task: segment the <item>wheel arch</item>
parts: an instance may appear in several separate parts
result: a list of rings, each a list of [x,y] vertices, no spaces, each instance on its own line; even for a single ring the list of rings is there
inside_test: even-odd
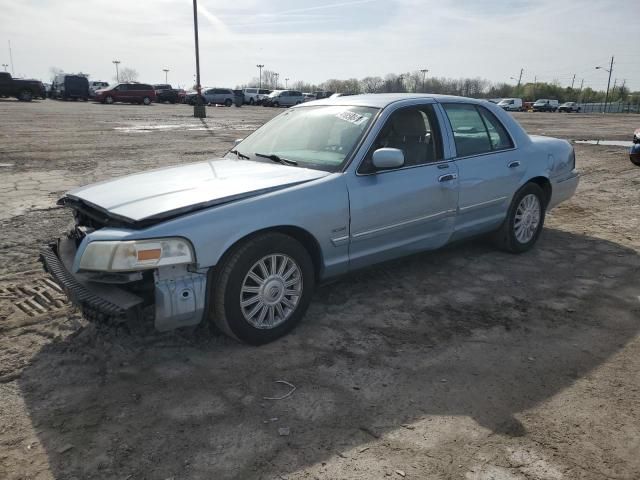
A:
[[[276,232],[287,235],[297,240],[307,251],[311,257],[314,268],[314,275],[317,282],[321,279],[324,268],[324,264],[322,252],[320,245],[316,238],[307,230],[298,226],[288,225],[281,225],[277,226],[271,226],[254,231],[239,238],[229,245],[219,259],[216,265],[220,265],[228,255],[240,245],[245,243],[260,235],[267,233]],[[216,266],[212,267],[215,271]]]
[[[545,207],[548,206],[551,199],[552,191],[552,186],[550,180],[546,177],[542,176],[538,176],[530,179],[525,183],[533,183],[539,186],[542,190],[545,196]]]

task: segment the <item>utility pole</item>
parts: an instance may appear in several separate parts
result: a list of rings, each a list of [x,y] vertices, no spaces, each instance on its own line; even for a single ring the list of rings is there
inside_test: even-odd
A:
[[[517,85],[517,89],[519,89],[521,84],[521,81],[523,73],[523,68],[521,68],[519,76]]]
[[[170,70],[166,68],[162,70],[165,72],[165,83],[168,83],[168,73]]]
[[[199,118],[206,118],[206,110],[202,102],[199,57],[198,23],[197,12],[197,0],[193,0],[194,33],[195,39],[195,48],[196,70],[196,89],[197,93],[196,102],[194,106],[194,117]]]
[[[602,113],[606,113],[607,104],[608,104],[609,93],[610,81],[612,73],[614,60],[614,56],[611,57],[610,67],[608,70],[600,66],[594,67],[597,69],[601,69],[609,73],[607,88],[606,92],[604,108]]]
[[[117,60],[113,60],[112,63],[115,64],[116,72],[116,80],[118,84],[119,82],[119,69],[118,67],[121,62],[122,61]]]
[[[279,73],[274,73],[275,79],[275,90],[279,89],[278,88],[278,85]]]
[[[11,69],[12,75],[15,75],[14,65],[12,56],[12,52],[10,40],[8,40],[8,47],[10,59]]]
[[[430,71],[427,69],[421,69],[420,72],[422,72],[423,76],[422,82],[422,86],[423,94],[425,91],[425,84],[426,74]]]
[[[574,74],[573,77],[571,85],[571,88],[573,91],[575,79],[576,78],[576,74]]]
[[[289,88],[288,87],[288,84],[289,78],[285,78],[285,89]]]
[[[534,76],[534,97],[536,96],[537,84],[537,76]]]
[[[584,77],[581,81],[581,83],[579,93],[579,101],[582,102],[582,93],[584,82]]]
[[[7,67],[10,65],[6,64],[3,63],[2,66],[4,67],[4,71],[7,72]]]
[[[257,64],[256,66],[259,70],[259,87],[261,90],[261,75],[262,69],[264,66],[264,64]]]

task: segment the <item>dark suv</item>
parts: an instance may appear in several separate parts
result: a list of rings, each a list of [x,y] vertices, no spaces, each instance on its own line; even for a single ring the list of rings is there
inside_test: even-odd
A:
[[[108,104],[111,104],[115,102],[134,103],[149,105],[156,100],[156,93],[153,87],[149,84],[135,83],[120,83],[105,89],[97,90],[94,97],[95,101]]]
[[[156,96],[156,101],[160,103],[168,102],[172,104],[180,102],[179,95],[179,90],[173,89],[171,85],[167,84],[157,84],[152,86],[155,90]]]

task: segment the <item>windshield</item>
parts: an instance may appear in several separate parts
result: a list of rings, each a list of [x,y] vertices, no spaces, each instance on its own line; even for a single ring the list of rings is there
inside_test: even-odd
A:
[[[513,102],[513,100],[511,99],[503,99],[497,104],[499,105],[512,104]]]
[[[333,171],[338,170],[345,161],[371,123],[378,109],[369,107],[349,106],[314,106],[312,107],[300,107],[289,110],[273,119],[241,142],[233,151],[259,161],[274,161],[255,154],[276,156],[295,163],[302,167]],[[226,157],[235,158],[236,154],[229,152]]]

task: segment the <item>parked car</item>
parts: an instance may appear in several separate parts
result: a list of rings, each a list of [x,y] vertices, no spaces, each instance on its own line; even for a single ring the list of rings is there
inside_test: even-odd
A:
[[[268,89],[252,88],[244,88],[244,103],[252,105],[256,104],[257,105],[261,104],[264,98],[272,92]]]
[[[565,112],[569,113],[574,112],[579,112],[581,111],[581,107],[575,102],[565,102],[558,107],[558,111],[561,112]]]
[[[32,80],[16,79],[12,78],[11,74],[7,72],[0,72],[0,97],[14,97],[22,101],[30,101],[34,98],[42,97],[44,86],[39,80]]]
[[[67,74],[62,73],[55,76],[55,77],[52,83],[52,98],[67,100],[72,100],[70,99],[87,101],[89,98],[89,82],[85,75]]]
[[[640,127],[634,131],[633,142],[630,151],[630,159],[633,164],[640,166]]]
[[[234,102],[235,98],[235,94],[233,89],[221,88],[211,88],[203,91],[203,95],[206,104],[217,105],[224,105],[230,107]]]
[[[574,150],[566,140],[528,135],[509,113],[485,101],[451,96],[414,97],[410,94],[380,94],[328,99],[300,105],[280,114],[236,145],[223,158],[144,172],[75,189],[57,202],[72,210],[76,228],[40,251],[45,267],[90,320],[138,321],[151,311],[158,331],[211,321],[230,336],[251,344],[264,344],[289,332],[303,317],[317,283],[375,263],[439,247],[456,240],[491,233],[500,247],[516,254],[533,248],[542,230],[546,212],[572,196],[578,184]]]
[[[335,92],[327,91],[318,91],[314,92],[316,99],[322,99],[331,97],[334,93]]]
[[[266,106],[278,107],[283,106],[292,106],[300,104],[304,102],[304,97],[302,92],[291,90],[273,90],[263,101],[263,105]]]
[[[510,111],[523,111],[523,103],[522,99],[518,98],[504,98],[497,103],[497,105],[505,110]]]
[[[109,104],[117,102],[142,104],[149,105],[156,100],[156,94],[154,89],[150,84],[136,83],[121,83],[96,91],[94,99],[98,102]]]
[[[315,94],[309,93],[303,93],[304,98],[304,102],[306,102],[316,100],[316,98]]]
[[[156,95],[156,102],[162,103],[167,102],[174,104],[179,102],[180,98],[178,89],[174,89],[170,84],[154,84],[153,87],[155,91]]]
[[[539,99],[533,104],[532,108],[534,112],[555,112],[558,108],[558,100],[543,99]]]
[[[89,81],[89,95],[90,99],[95,97],[95,93],[97,90],[104,89],[109,87],[109,83],[108,82],[100,81]]]

